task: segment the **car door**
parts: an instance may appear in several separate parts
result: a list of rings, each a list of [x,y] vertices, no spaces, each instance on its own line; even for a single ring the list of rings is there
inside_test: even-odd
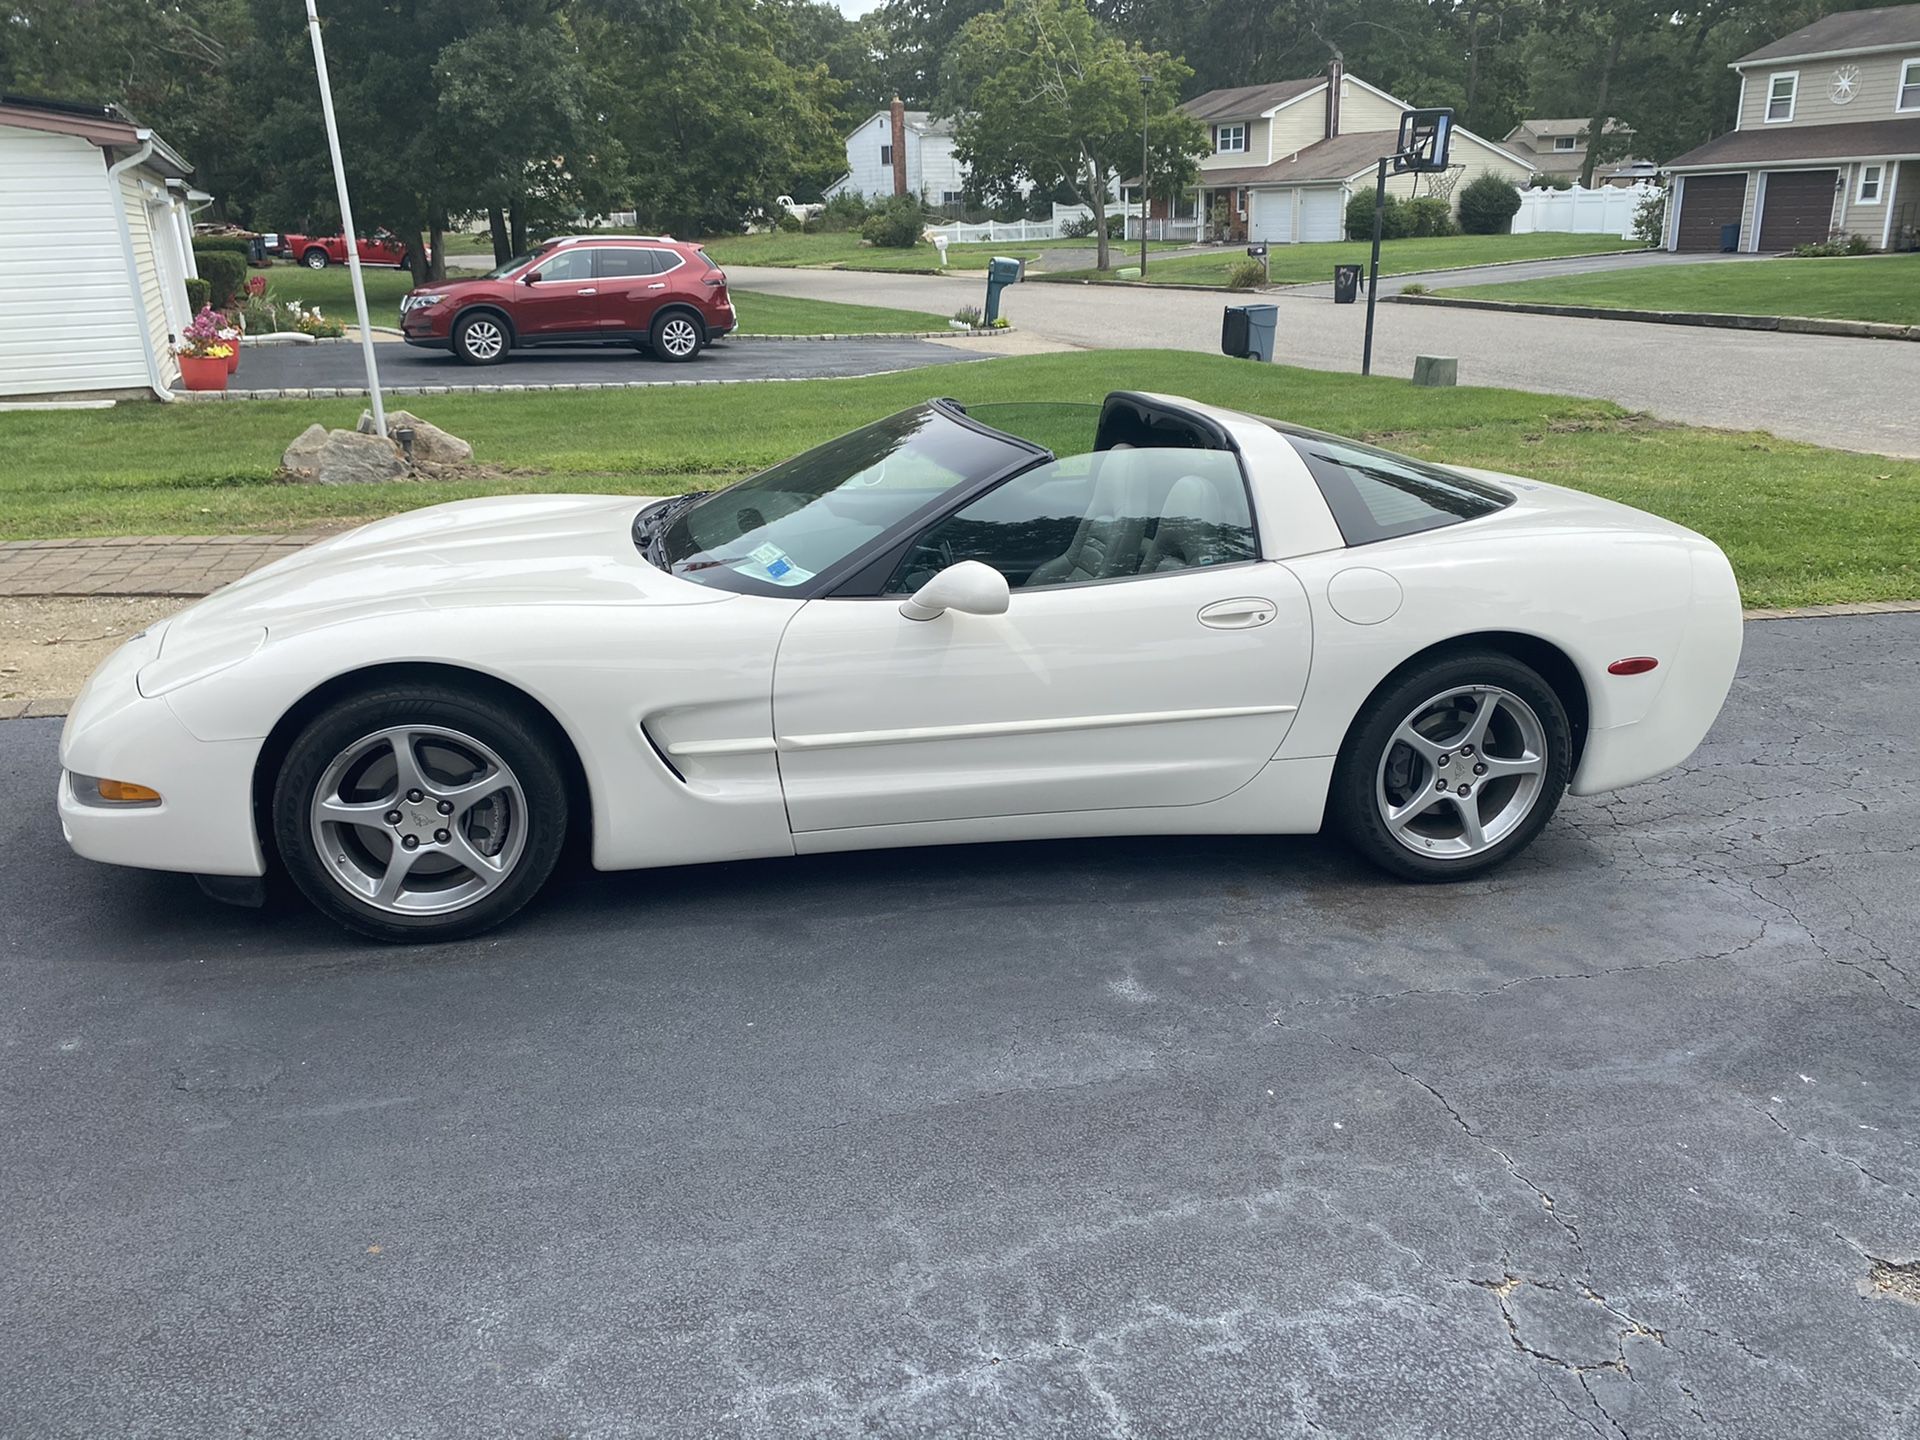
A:
[[[987,817],[1200,804],[1223,797],[1252,779],[1280,746],[1304,689],[1312,645],[1305,591],[1285,567],[1261,561],[1238,457],[1221,451],[1114,451],[1041,465],[937,521],[912,544],[880,596],[819,598],[801,607],[783,637],[775,672],[774,723],[790,822],[796,832]],[[966,558],[991,564],[1010,580],[1010,603],[1004,615],[947,613],[927,622],[904,617],[900,602],[940,568]]]
[[[523,276],[512,305],[515,329],[522,338],[536,338],[575,334],[589,334],[593,331],[598,291],[594,275],[594,251],[582,248],[569,248],[554,251]]]
[[[643,337],[650,329],[653,313],[670,284],[659,272],[679,258],[670,253],[643,247],[606,247],[597,252],[596,283],[600,292],[597,329]]]

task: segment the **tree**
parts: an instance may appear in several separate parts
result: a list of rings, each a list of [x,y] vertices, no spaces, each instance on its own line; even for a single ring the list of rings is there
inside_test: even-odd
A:
[[[1002,9],[973,17],[956,41],[940,110],[956,117],[956,151],[983,195],[1003,202],[1029,187],[1049,188],[1066,182],[1096,214],[1097,267],[1110,265],[1105,213],[1109,183],[1137,166],[1142,138],[1143,97],[1148,136],[1163,158],[1156,172],[1174,171],[1204,149],[1204,133],[1198,123],[1176,108],[1180,87],[1193,73],[1175,58],[1130,45],[1095,20],[1082,0],[1007,0]]]

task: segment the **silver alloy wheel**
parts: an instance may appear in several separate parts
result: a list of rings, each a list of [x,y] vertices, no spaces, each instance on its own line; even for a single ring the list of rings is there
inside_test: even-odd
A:
[[[526,802],[519,781],[494,751],[469,735],[438,726],[408,726],[377,731],[348,745],[327,767],[312,793],[308,824],[319,858],[330,876],[352,897],[385,912],[404,915],[434,915],[460,910],[496,890],[512,874],[525,849],[527,834]]]
[[[1389,834],[1410,852],[1434,858],[1462,858],[1487,851],[1511,834],[1532,811],[1544,788],[1547,763],[1545,727],[1534,709],[1517,694],[1491,685],[1470,685],[1447,690],[1418,705],[1395,730],[1379,761],[1376,777],[1376,804]]]
[[[307,253],[303,261],[307,268],[315,270],[325,269],[328,263],[328,258],[324,251],[312,250]]]
[[[490,319],[482,317],[469,321],[463,332],[462,343],[468,355],[475,360],[488,361],[498,358],[505,346],[505,335],[501,325]]]
[[[693,354],[698,347],[699,333],[693,322],[684,316],[676,315],[668,318],[662,327],[656,343],[669,354],[677,358],[684,358]]]

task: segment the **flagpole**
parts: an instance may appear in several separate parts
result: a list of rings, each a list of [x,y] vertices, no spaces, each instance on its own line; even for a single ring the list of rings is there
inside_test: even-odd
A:
[[[321,31],[314,0],[306,0],[306,9],[318,80],[324,122],[329,145],[341,219],[343,243],[347,258],[355,304],[375,433],[385,436],[387,432],[357,241],[331,93]]]

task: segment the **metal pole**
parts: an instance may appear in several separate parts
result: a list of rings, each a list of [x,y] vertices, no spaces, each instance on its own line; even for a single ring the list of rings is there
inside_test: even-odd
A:
[[[1143,71],[1141,81],[1143,102],[1142,117],[1142,159],[1140,195],[1141,209],[1140,264],[1141,276],[1145,277],[1147,264],[1148,168],[1149,163],[1148,126],[1148,111],[1150,91],[1150,77]]]
[[[1386,177],[1391,157],[1383,157],[1379,160],[1376,187],[1376,202],[1373,220],[1371,258],[1367,287],[1367,301],[1362,376],[1370,375],[1375,315],[1375,302],[1382,233]]]
[[[331,93],[322,37],[314,0],[305,0],[324,121],[329,145],[341,218],[343,240],[350,272],[375,432],[382,436],[387,435],[385,417],[357,243]]]

